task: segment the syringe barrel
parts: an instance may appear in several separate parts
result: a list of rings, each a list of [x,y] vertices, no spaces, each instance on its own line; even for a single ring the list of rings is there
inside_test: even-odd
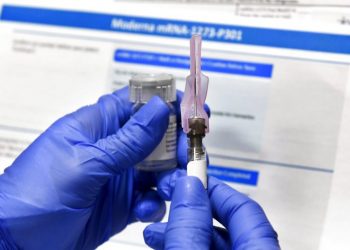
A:
[[[189,145],[188,150],[188,163],[189,161],[200,160],[205,160],[206,158],[206,152],[204,147],[193,147]],[[190,145],[190,142],[189,143]]]
[[[193,147],[188,149],[189,150],[188,154],[189,160],[187,166],[187,175],[190,176],[194,176],[200,179],[204,187],[207,188],[207,165],[206,152],[204,147],[200,148]]]
[[[204,146],[202,142],[203,138],[205,135],[205,120],[202,118],[190,118],[189,121],[190,132],[187,134],[188,140],[188,159],[187,172],[188,176],[195,176],[199,178],[202,182],[205,188],[207,187],[207,166],[206,151]]]

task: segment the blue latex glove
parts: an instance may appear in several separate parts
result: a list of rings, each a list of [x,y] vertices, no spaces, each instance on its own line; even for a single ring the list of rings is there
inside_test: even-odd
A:
[[[195,177],[182,177],[176,181],[176,185],[173,194],[168,223],[157,223],[149,225],[144,231],[144,236],[146,244],[155,249],[221,249],[232,249],[241,250],[245,249],[274,250],[280,249],[276,233],[269,222],[262,208],[254,201],[226,185],[215,178],[209,176],[208,187],[208,193],[203,187],[200,181]],[[212,214],[226,229],[212,226]],[[163,193],[164,197],[172,193]]]
[[[169,112],[167,105],[157,97],[153,98],[131,118],[131,105],[128,99],[128,90],[125,88],[112,94],[101,97],[97,104],[85,107],[58,120],[31,144],[0,177],[0,249],[94,249],[113,235],[124,229],[128,224],[137,220],[146,221],[160,221],[165,212],[165,203],[151,187],[154,183],[147,183],[153,178],[147,178],[133,169],[133,165],[142,160],[157,146],[167,129]]]

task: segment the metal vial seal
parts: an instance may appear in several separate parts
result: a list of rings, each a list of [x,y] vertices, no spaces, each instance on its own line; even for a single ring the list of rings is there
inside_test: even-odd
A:
[[[160,171],[173,168],[177,166],[176,149],[177,151],[177,141],[176,130],[177,126],[175,109],[176,93],[176,88],[175,81],[172,75],[166,74],[139,74],[132,77],[129,82],[129,98],[132,103],[134,103],[132,112],[135,113],[154,96],[158,96],[164,100],[168,105],[170,109],[169,124],[166,133],[157,147],[145,160],[136,165],[137,169],[145,171]]]

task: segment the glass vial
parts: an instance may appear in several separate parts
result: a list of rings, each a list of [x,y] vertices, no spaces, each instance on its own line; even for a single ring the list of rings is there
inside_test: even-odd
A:
[[[168,105],[170,109],[169,124],[166,133],[157,147],[145,160],[136,165],[137,169],[145,171],[160,171],[173,168],[177,166],[177,160],[176,155],[177,145],[176,126],[177,126],[175,109],[176,93],[176,88],[175,81],[172,75],[166,74],[137,74],[130,79],[129,84],[129,98],[133,104],[133,113],[136,112],[154,96],[158,96],[164,100]]]

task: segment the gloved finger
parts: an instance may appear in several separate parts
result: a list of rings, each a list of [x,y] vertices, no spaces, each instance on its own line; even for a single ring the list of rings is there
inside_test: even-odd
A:
[[[182,91],[178,90],[177,89],[176,96],[177,99],[175,105],[175,110],[177,118],[178,131],[182,130],[181,123],[181,109],[180,107],[184,93]]]
[[[104,163],[102,165],[108,167],[104,171],[115,173],[119,171],[132,166],[141,161],[154,150],[161,140],[168,126],[169,108],[158,96],[154,97],[134,115],[129,120],[117,133],[109,136],[96,142],[94,145],[88,144],[95,152],[89,152],[94,158],[96,162]]]
[[[214,217],[227,228],[230,234],[231,240],[237,249],[241,247],[247,249],[253,248],[259,246],[259,249],[279,249],[278,241],[276,232],[273,229],[260,205],[243,194],[235,190],[213,177],[209,177],[208,182],[208,192]]]
[[[180,175],[175,174],[175,176],[171,176],[178,168],[182,169],[186,169],[187,163],[187,136],[182,131],[179,138],[178,136],[177,149],[177,157],[178,165],[176,169],[167,170],[167,171],[156,172],[138,171],[134,171],[134,177],[137,189],[142,190],[147,189],[151,187],[157,186],[161,194],[165,192],[166,195],[161,197],[168,197],[165,199],[169,200],[171,196],[169,196],[174,187],[175,181],[177,177],[183,176],[186,174],[178,174]],[[174,184],[170,187],[169,184]],[[171,181],[171,183],[167,182]]]
[[[134,217],[137,220],[143,222],[156,222],[161,221],[165,214],[166,210],[166,206],[164,200],[159,196],[157,192],[153,190],[148,191],[140,194],[138,198],[136,199],[135,204],[133,209]]]
[[[179,134],[177,144],[178,142],[177,149],[177,153],[178,167],[182,169],[186,169],[187,165],[187,148],[188,150],[187,136],[182,130]]]
[[[215,225],[213,232],[212,238],[212,242],[211,249],[224,250],[228,250],[232,248],[232,246],[229,233],[228,232],[225,228],[217,227]]]
[[[128,121],[131,115],[131,109],[132,105],[128,98],[128,88],[126,87],[110,94],[100,97],[97,103],[92,105],[83,107],[73,113],[66,116],[58,121],[58,123],[62,123],[74,128],[79,131],[82,137],[87,137],[91,142],[95,142],[100,139],[113,134]]]
[[[134,181],[135,189],[142,191],[144,191],[148,190],[153,187],[156,187],[157,183],[157,172],[145,171],[140,171],[135,168],[134,171]]]
[[[144,240],[147,245],[153,249],[164,249],[164,242],[165,232],[167,225],[167,223],[153,223],[155,224],[151,224],[146,227],[143,232]]]
[[[187,168],[187,138],[186,134],[182,133],[178,140],[178,148],[177,153],[178,157],[178,168],[167,171],[161,172],[156,174],[157,182],[157,188],[158,192],[163,199],[166,200],[170,200],[172,196],[172,193],[174,189],[175,185],[177,179],[183,176],[186,176],[186,172],[187,171],[183,170]],[[207,160],[209,166],[209,158],[207,154]]]
[[[167,225],[167,223],[156,223],[148,225],[144,230],[143,233],[145,243],[150,247],[154,249],[164,249],[165,234]],[[226,250],[231,249],[231,244],[230,240],[229,235],[226,229],[221,228],[217,227],[214,227],[210,249],[215,250]]]
[[[182,171],[178,172],[178,168],[182,169],[186,169],[187,163],[187,136],[182,131],[181,134],[178,138],[177,149],[177,157],[178,165],[176,169],[166,170],[168,171],[154,172],[138,171],[134,171],[134,177],[137,189],[142,190],[147,189],[151,187],[157,186],[159,192],[163,199],[170,200],[172,191],[175,185],[175,180],[179,177],[184,176],[186,173]]]
[[[172,194],[176,184],[176,181],[180,178],[186,176],[186,172],[187,171],[176,168],[167,171],[161,172],[157,174],[157,191],[161,197],[165,200],[170,200],[172,196]]]
[[[210,245],[213,226],[212,223],[212,217],[210,209],[210,205],[206,190],[199,179],[195,177],[190,176],[179,178],[176,182],[176,184],[172,199],[168,224],[166,228],[165,239],[164,245],[166,249],[209,249]]]

